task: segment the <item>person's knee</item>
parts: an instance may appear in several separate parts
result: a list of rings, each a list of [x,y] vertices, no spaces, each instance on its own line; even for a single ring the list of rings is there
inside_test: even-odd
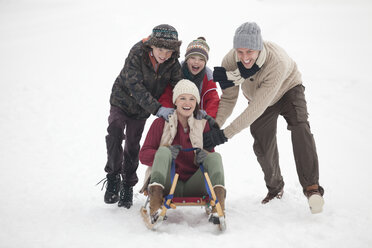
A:
[[[160,146],[157,151],[156,153],[158,156],[158,154],[162,156],[171,156],[171,152],[169,148],[164,146]]]
[[[223,167],[222,158],[220,154],[216,152],[212,152],[214,153],[209,153],[205,160],[204,159],[204,163],[205,169],[209,172],[213,172],[216,176],[217,174],[222,177],[223,177]]]
[[[151,174],[150,184],[152,183],[156,183],[160,184],[164,186],[165,182],[166,179],[164,174],[159,171],[155,170],[153,170]]]
[[[305,121],[306,122],[298,122],[289,124],[287,128],[289,130],[292,132],[301,132],[306,131],[306,132],[310,130],[310,127],[309,122]]]
[[[222,164],[222,158],[220,154],[216,152],[211,152],[213,153],[209,153],[203,162],[207,164],[211,162],[215,163],[217,162],[221,164]]]
[[[264,157],[265,153],[264,149],[262,149],[262,147],[259,142],[255,141],[253,145],[253,149],[255,154],[256,154],[257,157]]]
[[[109,136],[114,137],[119,139],[123,139],[124,137],[124,128],[116,121],[114,122],[113,122],[108,126],[107,131]]]
[[[166,161],[170,161],[172,159],[172,155],[170,149],[168,147],[162,146],[160,147],[159,147],[155,155],[155,159],[157,160]]]

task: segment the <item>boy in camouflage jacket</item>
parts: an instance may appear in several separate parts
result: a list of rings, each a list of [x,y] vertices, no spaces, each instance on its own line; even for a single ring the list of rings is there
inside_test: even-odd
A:
[[[113,84],[110,100],[110,114],[108,118],[109,125],[107,129],[108,135],[106,136],[107,156],[107,162],[105,168],[107,182],[104,202],[110,204],[118,202],[118,206],[131,207],[133,200],[133,186],[139,181],[136,172],[138,165],[138,156],[140,148],[140,143],[146,120],[151,114],[167,119],[168,115],[172,113],[173,109],[162,107],[158,100],[169,82],[173,87],[181,78],[181,67],[178,60],[181,42],[178,39],[178,34],[175,28],[166,24],[162,24],[153,28],[152,33],[149,37],[137,43],[132,47],[126,60],[123,68]],[[125,139],[124,150],[121,144]]]

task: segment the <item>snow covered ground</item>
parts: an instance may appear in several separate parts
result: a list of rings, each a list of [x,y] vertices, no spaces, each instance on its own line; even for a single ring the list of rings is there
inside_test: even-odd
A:
[[[34,0],[1,0],[0,5],[0,207],[0,247],[9,248],[72,247],[196,247],[273,247],[372,247],[372,217],[370,143],[372,136],[371,126],[372,114],[369,100],[372,93],[371,66],[372,48],[372,2],[368,0],[341,1],[331,0],[298,1],[250,0],[225,2],[211,1],[164,1]],[[266,194],[263,175],[252,150],[253,141],[247,129],[217,149],[223,156],[228,193],[227,198],[227,230],[222,235],[208,223],[202,208],[180,208],[168,211],[168,221],[155,232],[147,230],[138,212],[145,198],[138,193],[141,182],[135,188],[134,206],[129,210],[103,204],[103,192],[95,184],[105,176],[103,169],[106,161],[105,138],[111,87],[132,45],[149,34],[155,25],[167,23],[176,27],[183,42],[181,60],[189,41],[203,35],[211,47],[209,67],[217,66],[232,45],[234,30],[245,21],[256,21],[261,27],[264,39],[273,41],[284,47],[296,61],[303,75],[312,129],[316,141],[320,163],[320,181],[326,190],[324,212],[317,215],[311,215],[297,179],[289,133],[283,120],[278,122],[278,137],[281,167],[286,184],[284,198],[261,206],[260,201]],[[246,104],[242,96],[231,120],[243,109]],[[142,180],[146,166],[140,165],[138,173]],[[148,120],[147,129],[153,119]]]

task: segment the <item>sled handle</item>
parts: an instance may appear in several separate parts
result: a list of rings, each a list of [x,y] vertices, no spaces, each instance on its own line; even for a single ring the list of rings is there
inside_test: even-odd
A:
[[[171,187],[169,194],[169,195],[173,195],[175,191],[176,186],[179,176],[179,174],[177,173],[175,173],[174,179],[172,184]],[[163,204],[161,214],[160,212],[160,216],[163,216],[164,217],[166,213],[167,209],[165,205],[166,204]],[[168,200],[167,198],[166,205],[169,206],[171,204],[172,209],[173,208],[171,202],[172,199],[170,197]]]
[[[204,175],[208,185],[211,192],[211,193],[213,200],[212,200],[214,205],[215,201],[216,202],[218,203],[216,204],[215,205],[217,212],[218,216],[220,217],[224,216],[223,211],[219,202],[217,198],[211,182],[209,176],[207,172],[204,172]]]

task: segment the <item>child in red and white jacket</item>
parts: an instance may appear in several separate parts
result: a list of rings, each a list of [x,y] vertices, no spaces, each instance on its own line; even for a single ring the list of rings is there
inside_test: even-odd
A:
[[[213,79],[212,71],[206,66],[209,56],[209,47],[204,37],[200,37],[193,41],[188,45],[185,56],[185,60],[182,64],[182,77],[191,81],[196,85],[199,91],[200,99],[200,103],[199,107],[201,111],[204,115],[206,114],[214,118],[216,118],[218,108],[220,100],[217,90],[216,84]],[[159,100],[163,107],[173,107],[172,98],[172,88],[169,84]]]

